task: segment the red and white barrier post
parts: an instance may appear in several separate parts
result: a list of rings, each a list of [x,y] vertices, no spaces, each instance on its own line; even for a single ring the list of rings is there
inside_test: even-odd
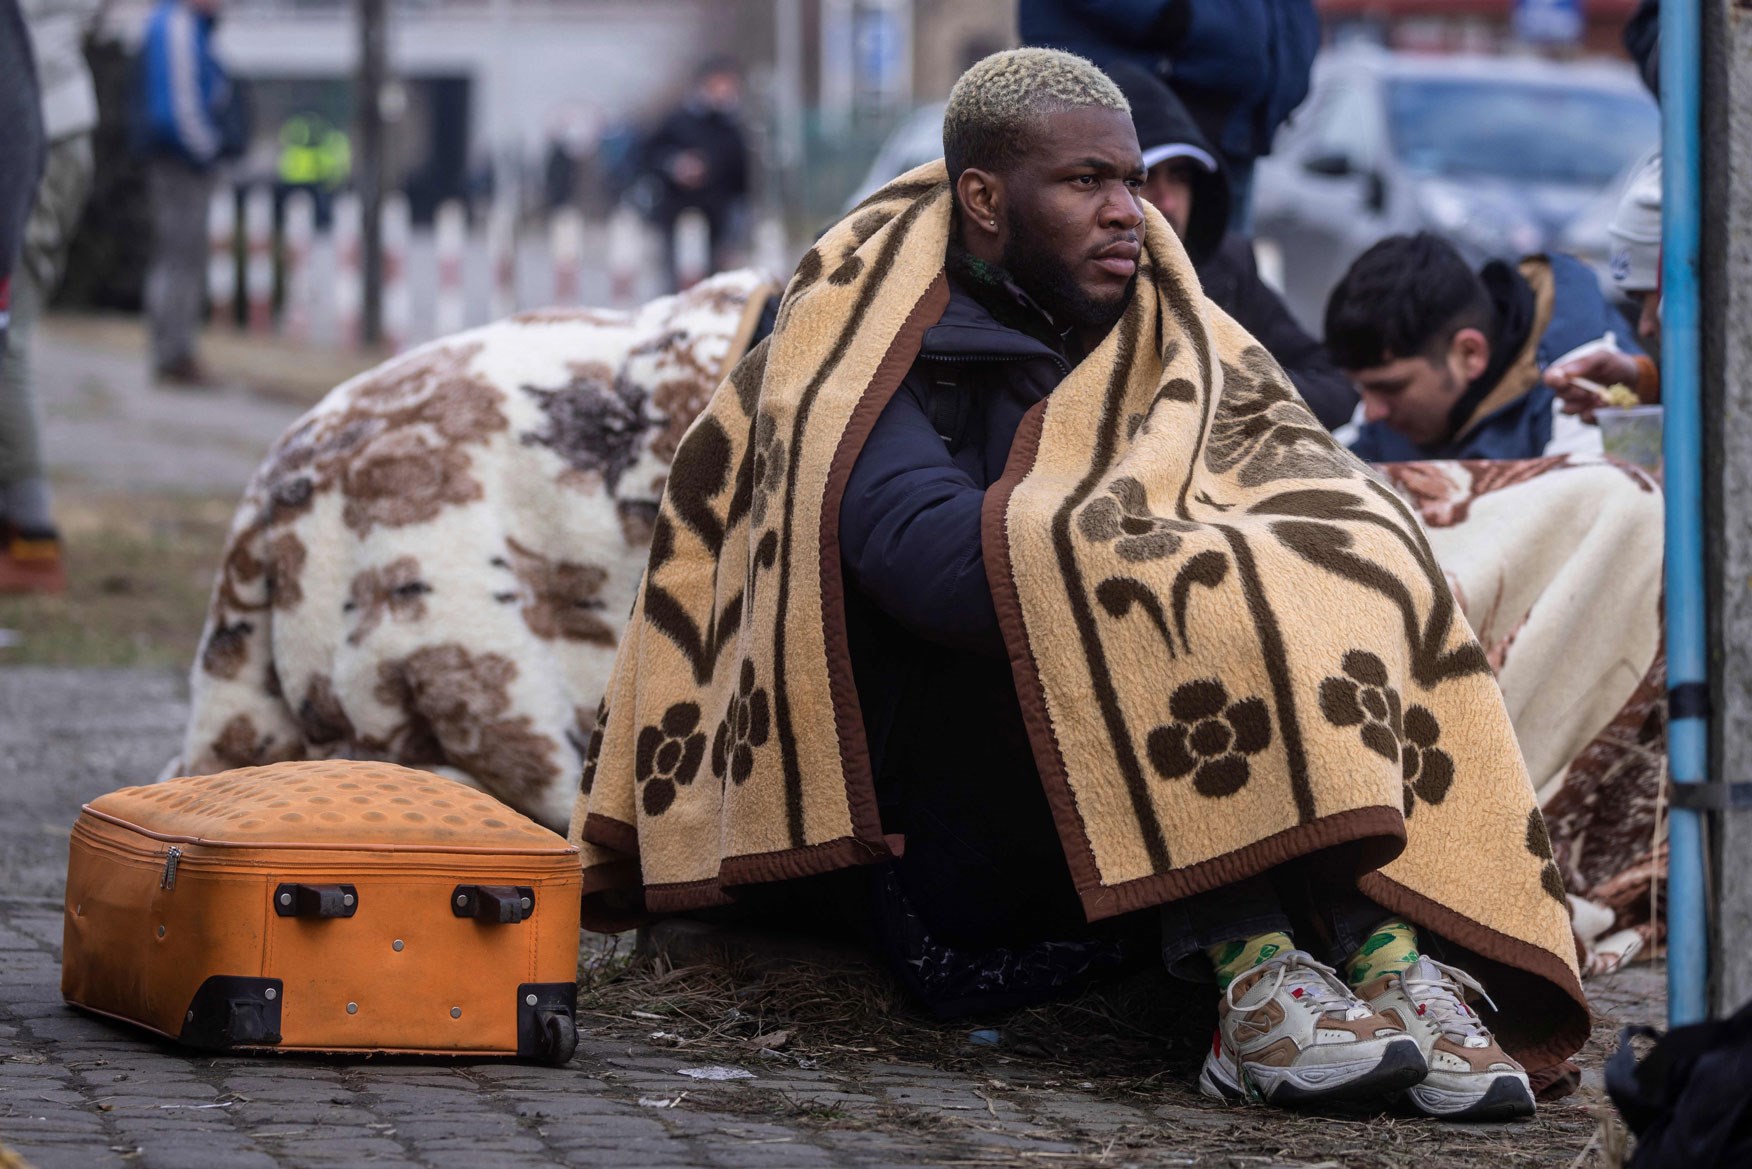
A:
[[[408,283],[407,260],[411,223],[407,197],[402,192],[391,192],[384,197],[382,205],[381,233],[383,252],[382,319],[384,342],[397,353],[409,343],[411,318],[411,301]]]
[[[517,311],[516,277],[517,271],[516,207],[511,199],[499,198],[494,200],[489,211],[486,240],[490,275],[489,318],[497,321]]]
[[[245,201],[245,225],[246,245],[245,284],[248,326],[251,332],[269,332],[273,326],[274,252],[273,225],[273,193],[266,186],[256,185],[248,190]]]
[[[359,197],[349,191],[336,197],[333,208],[331,238],[334,254],[334,280],[333,297],[336,333],[340,344],[350,347],[359,344],[362,301],[362,251],[361,247],[362,213]]]
[[[623,205],[615,210],[608,221],[606,249],[609,272],[611,302],[618,306],[630,306],[636,302],[641,272],[649,262],[646,229],[641,217],[632,209]]]
[[[675,260],[677,291],[686,290],[710,275],[711,263],[711,241],[709,224],[702,211],[690,209],[681,214],[675,223],[673,244]]]
[[[209,249],[208,274],[208,295],[212,308],[213,324],[233,325],[237,293],[236,260],[236,214],[233,188],[223,185],[214,191],[210,201],[208,221]]]
[[[295,190],[288,193],[283,210],[282,262],[283,266],[283,303],[281,321],[282,333],[297,341],[306,341],[310,339],[312,298],[309,264],[314,232],[314,198],[309,191]]]
[[[464,291],[464,251],[466,244],[466,215],[464,206],[458,201],[451,200],[441,204],[437,210],[435,224],[435,240],[437,283],[434,313],[434,329],[437,336],[445,336],[462,330],[466,323],[466,307]]]
[[[555,305],[575,305],[581,300],[581,271],[583,236],[583,222],[581,213],[577,208],[561,207],[554,212],[549,222],[550,250],[553,265],[554,299]]]

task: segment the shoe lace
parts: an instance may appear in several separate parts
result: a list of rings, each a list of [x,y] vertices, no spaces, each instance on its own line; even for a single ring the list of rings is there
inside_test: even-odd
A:
[[[1263,984],[1268,987],[1260,1002],[1268,1001],[1287,985],[1296,999],[1317,1015],[1336,1014],[1352,1020],[1368,1015],[1371,1011],[1367,1004],[1356,998],[1334,969],[1319,962],[1305,951],[1293,950],[1274,956],[1254,969],[1262,974],[1248,989],[1248,994]],[[1229,1008],[1236,1009],[1237,988],[1242,981],[1238,978],[1230,983],[1225,995]]]
[[[1490,1031],[1466,1002],[1462,990],[1474,991],[1495,1011],[1497,1007],[1480,982],[1463,970],[1425,957],[1419,962],[1435,970],[1436,977],[1411,976],[1409,971],[1400,976],[1406,992],[1420,1013],[1433,1020],[1444,1035],[1469,1047],[1485,1047],[1491,1040]]]

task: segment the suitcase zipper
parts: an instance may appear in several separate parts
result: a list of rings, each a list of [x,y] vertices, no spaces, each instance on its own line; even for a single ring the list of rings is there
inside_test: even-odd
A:
[[[166,890],[174,890],[178,866],[182,853],[179,847],[171,846],[166,855],[161,885]]]

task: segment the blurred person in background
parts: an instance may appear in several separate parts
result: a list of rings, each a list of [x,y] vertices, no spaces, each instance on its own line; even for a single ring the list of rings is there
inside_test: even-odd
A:
[[[28,217],[33,204],[43,164],[44,142],[37,77],[29,40],[16,0],[0,0],[0,355],[6,351],[11,305],[13,268],[21,246]]]
[[[99,16],[100,0],[23,0],[22,11],[36,63],[46,155],[14,270],[11,288],[9,340],[0,364],[0,517],[5,533],[0,559],[0,592],[59,592],[65,589],[65,572],[42,461],[30,355],[33,328],[59,282],[72,238],[85,205],[93,175],[92,136],[99,116],[93,80],[84,56],[84,40]]]
[[[1635,64],[1644,83],[1658,101],[1660,96],[1659,75],[1660,15],[1660,0],[1641,0],[1627,23],[1622,35],[1624,48]]]
[[[1662,159],[1658,152],[1645,160],[1631,176],[1608,228],[1610,240],[1610,269],[1616,288],[1638,306],[1637,335],[1643,344],[1658,350],[1660,335],[1660,302]],[[1603,350],[1553,364],[1543,377],[1564,402],[1563,409],[1592,422],[1595,410],[1608,405],[1631,405],[1623,391],[1633,393],[1639,405],[1660,402],[1660,378],[1657,363],[1646,355]]]
[[[197,337],[202,317],[208,243],[206,225],[218,164],[241,153],[248,139],[243,110],[235,88],[213,51],[214,26],[223,0],[161,0],[148,20],[140,59],[142,128],[154,232],[153,250],[144,288],[154,370],[159,381],[188,386],[212,384],[196,358]]]
[[[652,220],[663,235],[670,288],[680,288],[675,241],[675,225],[684,212],[695,209],[704,215],[709,233],[710,261],[706,276],[723,268],[725,249],[734,241],[749,190],[747,146],[739,118],[743,83],[739,66],[727,57],[708,59],[697,71],[691,93],[681,106],[669,114],[643,144],[641,167],[652,184]]]
[[[1312,0],[1018,0],[1018,28],[1023,44],[1062,48],[1089,58],[1105,69],[1126,60],[1172,86],[1210,142],[1215,142],[1227,167],[1232,200],[1230,229],[1251,235],[1254,159],[1270,152],[1275,133],[1308,94],[1312,63],[1320,45],[1320,23]]]
[[[1126,61],[1110,63],[1107,71],[1126,96],[1148,174],[1141,195],[1168,219],[1193,262],[1205,295],[1246,329],[1276,359],[1321,423],[1331,429],[1344,424],[1355,410],[1358,396],[1348,377],[1334,365],[1321,343],[1297,325],[1281,298],[1260,279],[1250,239],[1229,229],[1231,194],[1226,170],[1182,102],[1151,73]]]
[[[1606,300],[1593,273],[1579,261],[1561,254],[1529,257],[1516,264],[1492,260],[1475,273],[1454,245],[1432,233],[1386,237],[1358,257],[1331,294],[1325,313],[1325,343],[1334,361],[1350,375],[1360,391],[1360,429],[1350,448],[1370,463],[1441,459],[1526,459],[1561,453],[1600,454],[1600,431],[1561,409],[1562,400],[1542,376],[1553,365],[1565,365],[1603,349],[1641,353],[1621,315]]]

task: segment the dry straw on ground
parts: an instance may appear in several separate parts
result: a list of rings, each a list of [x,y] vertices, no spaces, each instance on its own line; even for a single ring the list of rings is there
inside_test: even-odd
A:
[[[1258,1169],[1263,1166],[1335,1166],[1386,1169],[1419,1164],[1448,1167],[1551,1166],[1585,1169],[1608,1164],[1593,1105],[1574,1098],[1544,1105],[1533,1122],[1490,1126],[1445,1124],[1405,1113],[1344,1110],[1316,1113],[1218,1106],[1198,1096],[1193,1080],[1215,1015],[1200,996],[1186,997],[1157,972],[1146,971],[1070,999],[991,1019],[942,1023],[918,1012],[894,983],[861,963],[763,965],[745,958],[675,967],[623,944],[593,953],[581,981],[580,1026],[598,1036],[674,1050],[689,1063],[721,1062],[751,1068],[764,1077],[782,1079],[789,1067],[822,1071],[824,1094],[871,1094],[875,1106],[816,1102],[807,1092],[766,1092],[731,1086],[692,1090],[682,1105],[828,1128],[916,1134],[932,1164],[1174,1165]],[[963,1102],[934,1105],[883,1093],[908,1066],[957,1073],[944,1092]],[[1084,1125],[1051,1105],[1068,1097],[1102,1106],[1102,1123]],[[1043,1149],[980,1147],[988,1133],[1051,1142]],[[997,1046],[970,1043],[972,1030],[997,1029]],[[1610,1026],[1595,1037],[1584,1062],[1596,1064]]]

